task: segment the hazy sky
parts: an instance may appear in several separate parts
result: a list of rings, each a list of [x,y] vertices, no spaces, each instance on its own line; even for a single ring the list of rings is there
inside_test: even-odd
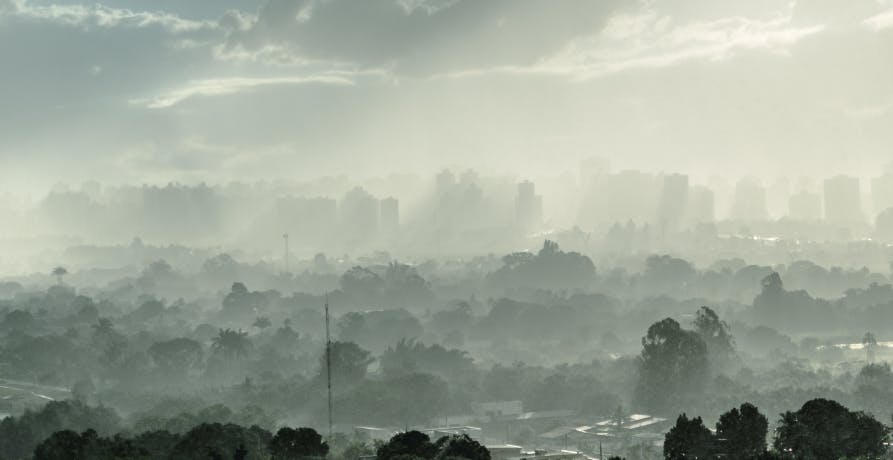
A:
[[[455,164],[526,174],[572,170],[582,158],[597,155],[611,159],[616,166],[720,174],[831,174],[839,171],[870,175],[893,156],[893,0],[749,1],[687,0],[644,1],[548,0],[106,0],[99,2],[0,0],[0,183],[5,189],[64,181],[192,181],[314,176],[323,173],[375,174],[395,170],[431,170]]]

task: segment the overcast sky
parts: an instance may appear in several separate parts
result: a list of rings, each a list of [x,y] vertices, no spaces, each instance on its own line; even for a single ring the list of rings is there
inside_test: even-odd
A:
[[[95,2],[32,0],[0,0],[0,182],[5,189],[85,180],[153,182],[303,177],[334,173],[369,175],[392,171],[429,171],[448,165],[466,165],[487,170],[525,174],[573,170],[584,157],[596,155],[611,159],[615,166],[709,174],[821,175],[842,172],[871,175],[893,158],[893,0],[726,1],[710,0],[629,1],[625,0],[102,0]]]

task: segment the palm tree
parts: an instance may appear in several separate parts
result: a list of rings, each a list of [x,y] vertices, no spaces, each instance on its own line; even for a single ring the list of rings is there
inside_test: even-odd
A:
[[[248,334],[240,329],[238,331],[228,328],[226,329],[220,329],[217,336],[213,338],[212,347],[215,351],[219,352],[228,357],[240,357],[247,354],[252,344],[248,338]]]
[[[878,344],[876,337],[872,332],[866,332],[862,339],[863,348],[866,350],[866,356],[867,362],[871,363],[874,359],[875,355],[875,349]]]
[[[68,274],[68,270],[64,267],[62,266],[58,266],[53,269],[51,273],[52,275],[57,277],[57,281],[59,285],[63,285],[63,277]]]

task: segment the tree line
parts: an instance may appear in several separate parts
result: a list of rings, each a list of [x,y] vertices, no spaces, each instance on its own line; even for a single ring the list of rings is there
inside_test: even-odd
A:
[[[753,405],[748,402],[721,415],[713,432],[707,428],[700,417],[689,418],[685,413],[679,415],[674,426],[665,435],[663,453],[666,460],[701,459],[758,460],[789,459],[880,459],[886,454],[889,437],[889,429],[870,415],[857,411],[852,411],[833,400],[818,398],[806,402],[798,411],[787,411],[782,414],[774,434],[771,450],[767,443],[768,419]]]

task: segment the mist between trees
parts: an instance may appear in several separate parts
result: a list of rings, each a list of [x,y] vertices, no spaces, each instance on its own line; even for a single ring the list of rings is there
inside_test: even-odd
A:
[[[680,458],[881,458],[893,407],[893,382],[886,324],[893,324],[893,293],[887,273],[822,266],[806,260],[775,266],[750,265],[741,259],[718,260],[702,268],[673,255],[641,255],[637,269],[597,264],[589,257],[547,240],[535,251],[462,259],[396,260],[383,253],[355,259],[322,255],[292,261],[291,268],[198,250],[139,246],[140,255],[167,254],[177,263],[152,258],[140,268],[48,267],[45,273],[7,278],[0,284],[0,413],[0,458],[298,458],[327,456],[336,459],[417,457],[510,458]],[[323,306],[327,300],[332,314],[331,372],[333,435],[329,435]],[[393,435],[420,433],[411,441]]]

